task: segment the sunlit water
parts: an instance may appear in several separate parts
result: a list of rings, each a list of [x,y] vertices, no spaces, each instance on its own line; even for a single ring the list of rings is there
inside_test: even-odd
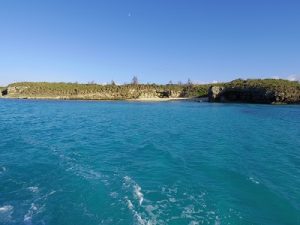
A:
[[[131,102],[32,101],[23,100],[0,100],[0,224],[90,225],[99,224],[191,224],[300,224],[300,106],[283,106],[236,104],[217,104],[186,102],[143,103]]]

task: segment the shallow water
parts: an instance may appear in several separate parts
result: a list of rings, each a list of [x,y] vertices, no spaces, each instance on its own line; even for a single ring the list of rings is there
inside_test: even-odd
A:
[[[0,100],[0,224],[49,224],[53,225],[110,224],[293,224],[300,224],[300,106],[284,106],[233,104],[217,104],[186,102],[143,103],[131,102],[31,101],[25,100]]]

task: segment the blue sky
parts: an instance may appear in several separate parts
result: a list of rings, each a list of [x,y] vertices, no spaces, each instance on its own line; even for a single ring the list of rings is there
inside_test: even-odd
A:
[[[90,1],[86,0],[58,1],[4,0],[0,2],[0,85],[18,81],[50,81],[87,82],[92,81],[103,83],[113,80],[119,83],[129,82],[134,74],[143,82],[154,82],[161,83],[185,81],[189,78],[196,82],[227,81],[237,78],[300,77],[300,1],[251,0],[105,0]]]

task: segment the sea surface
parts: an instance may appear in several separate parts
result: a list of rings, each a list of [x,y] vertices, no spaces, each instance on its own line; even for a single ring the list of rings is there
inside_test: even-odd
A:
[[[22,100],[0,100],[0,224],[53,225],[85,225],[108,224],[116,225],[139,224],[173,224],[182,225],[211,224],[215,225],[226,224],[300,224],[300,106],[294,105],[219,104],[188,102],[164,102],[148,103],[138,102],[54,101]]]

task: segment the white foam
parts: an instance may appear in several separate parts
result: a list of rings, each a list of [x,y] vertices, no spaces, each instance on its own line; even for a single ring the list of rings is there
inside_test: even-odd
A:
[[[123,185],[128,188],[130,187],[131,184],[132,186],[133,181],[132,180],[129,176],[125,176],[124,178],[124,182]]]
[[[4,173],[7,169],[6,170],[6,166],[5,168],[4,166],[0,168],[0,174]]]
[[[127,180],[127,182],[131,180],[132,179],[128,176],[125,176],[124,178],[126,182]]]
[[[221,223],[220,219],[217,215],[215,218],[216,219],[214,225],[220,225]]]
[[[77,176],[85,178],[83,179],[92,180],[100,180],[103,184],[107,186],[110,184],[109,181],[109,177],[106,175],[104,175],[100,172],[94,171],[94,170],[80,164],[76,162],[78,160],[77,159],[71,156],[65,154],[65,153],[54,147],[53,149],[52,147],[55,156],[59,157],[63,164],[67,167],[65,171],[74,173]],[[73,152],[72,154],[76,156],[80,156],[80,153]]]
[[[194,205],[189,205],[185,207],[184,208],[181,215],[182,218],[192,218],[192,215],[196,213],[195,212]]]
[[[50,192],[45,194],[45,195],[42,196],[37,199],[38,200],[46,201],[48,198],[50,196],[56,193],[58,191],[55,190],[54,190],[50,191]]]
[[[136,220],[137,224],[142,225],[149,225],[147,224],[151,225],[144,219],[143,219],[141,215],[134,209],[134,205],[132,203],[128,198],[126,195],[125,199],[127,199],[127,205],[128,209],[132,212],[133,215]]]
[[[128,176],[125,176],[124,178],[125,182],[124,184],[126,188],[130,189],[132,188],[133,195],[135,199],[137,199],[138,202],[140,206],[141,206],[144,200],[144,195],[141,190],[142,190],[141,186],[140,186],[133,180]]]
[[[198,225],[200,223],[196,221],[192,221],[188,224],[191,225]]]
[[[161,193],[168,194],[176,194],[178,190],[178,188],[176,187],[172,188],[168,187],[169,188],[163,187],[162,187],[161,191],[163,192]]]
[[[5,206],[1,206],[0,209],[0,222],[3,221],[9,221],[11,219],[14,207],[10,205],[3,205]]]
[[[142,192],[142,188],[130,177],[125,175],[124,180],[123,186],[128,192],[129,196],[125,196],[126,203],[128,208],[131,212],[135,221],[135,224],[142,225],[147,225],[158,224],[154,217],[152,212],[154,209],[154,207],[148,205],[144,206],[142,205],[144,200],[144,195]],[[146,209],[145,213],[142,209]],[[130,195],[131,197],[133,199],[130,199]]]
[[[98,179],[102,177],[101,173],[95,171],[91,169],[92,170],[88,170],[88,174],[92,175],[91,176],[91,178]]]
[[[28,187],[27,189],[32,192],[35,193],[39,192],[39,188],[36,186],[30,186],[32,187]]]
[[[127,204],[129,209],[133,209],[134,207],[131,201],[129,200],[127,200]]]
[[[145,208],[149,215],[150,214],[154,216],[153,211],[157,210],[159,208],[157,206],[149,205],[148,204]]]
[[[137,184],[135,184],[134,187],[134,193],[136,197],[138,200],[140,206],[142,205],[144,198],[144,196],[142,192],[141,191],[141,187]]]
[[[32,203],[31,206],[27,212],[24,216],[24,220],[23,220],[25,224],[31,224],[32,218],[34,214],[38,209],[35,205],[36,204]]]
[[[110,195],[112,198],[117,198],[118,197],[118,193],[116,192],[111,192]]]
[[[255,179],[256,178],[250,177],[249,176],[249,180],[256,184],[260,184],[260,182]]]
[[[5,205],[5,206],[0,207],[0,213],[5,213],[13,210],[13,206],[9,205]]]
[[[164,220],[159,220],[159,214],[163,211],[160,207],[161,204],[155,204],[151,205],[152,201],[144,198],[144,194],[145,193],[148,193],[152,191],[148,191],[146,189],[143,194],[142,189],[142,187],[135,181],[130,177],[126,176],[122,178],[124,179],[123,186],[124,190],[126,193],[125,199],[128,210],[129,209],[133,216],[134,222],[135,220],[134,224],[144,225],[161,224],[165,224]],[[162,200],[166,201],[167,204],[167,200]]]
[[[55,193],[57,192],[54,190],[51,191],[51,192],[46,195],[46,197],[47,197],[54,194]]]
[[[218,211],[213,211],[205,201],[205,197],[206,193],[203,192],[195,195],[179,191],[179,188],[175,186],[172,187],[164,186],[159,189],[163,199],[158,201],[151,201],[151,199],[144,198],[144,194],[151,192],[148,190],[143,190],[130,176],[125,176],[123,184],[124,191],[126,192],[125,203],[132,214],[135,222],[134,224],[155,224],[159,225],[168,224],[172,222],[176,222],[183,219],[188,220],[187,224],[192,225],[203,224],[213,224],[217,225],[221,224],[221,219],[218,215]],[[179,209],[176,215],[169,218],[169,209],[175,207]],[[151,191],[155,193],[155,190]]]
[[[172,203],[176,202],[176,199],[172,197],[168,199],[170,200],[169,201]]]

